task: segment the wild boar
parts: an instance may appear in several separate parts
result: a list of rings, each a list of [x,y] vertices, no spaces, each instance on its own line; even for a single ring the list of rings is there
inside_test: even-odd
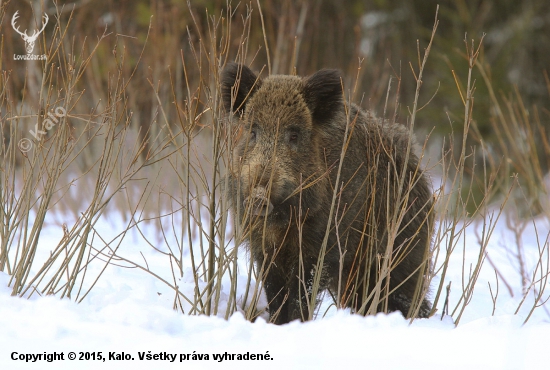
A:
[[[417,145],[409,129],[400,124],[376,118],[373,114],[345,101],[340,73],[336,70],[322,70],[308,77],[274,75],[261,79],[245,65],[229,64],[221,74],[221,91],[224,107],[231,119],[230,127],[236,138],[229,171],[227,195],[261,278],[269,304],[270,321],[279,324],[311,318],[317,297],[311,295],[328,289],[340,307],[349,307],[357,313],[400,311],[406,316],[428,317],[432,307],[426,296],[426,278],[430,272],[433,197],[428,177],[419,165],[419,159],[413,150]]]

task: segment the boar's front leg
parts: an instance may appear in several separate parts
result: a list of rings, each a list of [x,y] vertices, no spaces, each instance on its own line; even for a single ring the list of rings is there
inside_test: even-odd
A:
[[[293,265],[287,265],[283,264],[279,266],[273,264],[267,273],[263,280],[266,294],[269,306],[270,321],[276,324],[284,324],[296,320],[306,321],[308,318],[308,301],[310,296],[312,279],[311,271],[304,274],[300,279],[297,261]]]

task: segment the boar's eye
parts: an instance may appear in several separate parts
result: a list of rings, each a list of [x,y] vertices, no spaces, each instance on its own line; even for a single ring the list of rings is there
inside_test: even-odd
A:
[[[247,140],[248,144],[254,144],[256,140],[259,128],[257,124],[253,123],[253,124],[244,126],[246,133],[247,131]]]
[[[300,138],[300,134],[299,130],[295,130],[293,129],[288,131],[286,137],[286,139],[289,146],[296,148],[298,144]]]

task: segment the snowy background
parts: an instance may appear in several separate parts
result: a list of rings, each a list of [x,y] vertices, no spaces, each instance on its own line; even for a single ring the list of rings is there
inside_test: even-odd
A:
[[[472,299],[456,328],[449,316],[414,321],[412,325],[397,313],[372,317],[362,317],[343,311],[330,310],[325,317],[306,323],[294,322],[280,327],[267,323],[261,318],[250,324],[239,311],[227,321],[220,317],[189,316],[173,310],[173,296],[169,287],[150,274],[138,269],[109,266],[82,303],[50,296],[32,295],[30,299],[12,297],[9,286],[10,276],[0,272],[0,369],[66,369],[207,368],[285,368],[296,369],[315,368],[326,369],[357,365],[370,369],[545,369],[549,365],[546,356],[550,335],[548,307],[538,307],[524,326],[524,321],[532,307],[534,294],[530,293],[518,313],[514,314],[522,299],[519,270],[512,251],[505,247],[516,244],[515,235],[502,217],[487,248],[492,262],[512,289],[512,295],[501,281],[493,315],[493,302],[489,283],[495,296],[496,282],[495,269],[485,261]],[[468,271],[470,263],[475,263],[479,253],[480,222],[474,222],[468,226],[453,256],[446,279],[453,282],[449,301],[451,310],[460,299],[464,265]],[[128,235],[117,253],[133,261],[146,261],[152,271],[170,280],[171,271],[168,259],[148,245],[140,244],[138,235]],[[550,228],[545,219],[525,223],[520,239],[531,274],[539,257],[538,245],[542,246]],[[45,259],[63,235],[59,221],[46,225],[41,238],[36,260]],[[63,352],[65,361],[27,363],[10,359],[14,351],[18,355]],[[270,360],[216,361],[214,355],[227,353],[234,354],[269,354]],[[124,222],[111,217],[102,219],[96,228],[104,237],[115,235]],[[66,358],[69,352],[101,352],[106,361],[71,361]],[[152,354],[165,353],[177,355],[175,362],[139,360],[139,352]],[[124,353],[135,360],[109,361],[109,352]],[[181,290],[192,292],[193,280],[187,281],[185,276],[179,283]],[[155,239],[155,227],[146,227],[141,230]],[[189,355],[189,359],[180,364],[180,354]],[[193,360],[198,354],[203,355],[203,360]],[[240,253],[240,258],[246,261],[246,254]],[[96,264],[96,273],[104,266]],[[431,283],[434,288],[438,282],[437,278]],[[93,276],[94,269],[90,268],[88,275]]]

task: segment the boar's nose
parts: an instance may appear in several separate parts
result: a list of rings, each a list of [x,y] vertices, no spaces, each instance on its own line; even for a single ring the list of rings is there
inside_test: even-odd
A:
[[[267,189],[262,186],[256,186],[252,191],[250,195],[244,201],[244,208],[250,207],[250,211],[252,215],[257,216],[262,216],[269,215],[272,211],[274,207],[270,201],[268,196]]]

